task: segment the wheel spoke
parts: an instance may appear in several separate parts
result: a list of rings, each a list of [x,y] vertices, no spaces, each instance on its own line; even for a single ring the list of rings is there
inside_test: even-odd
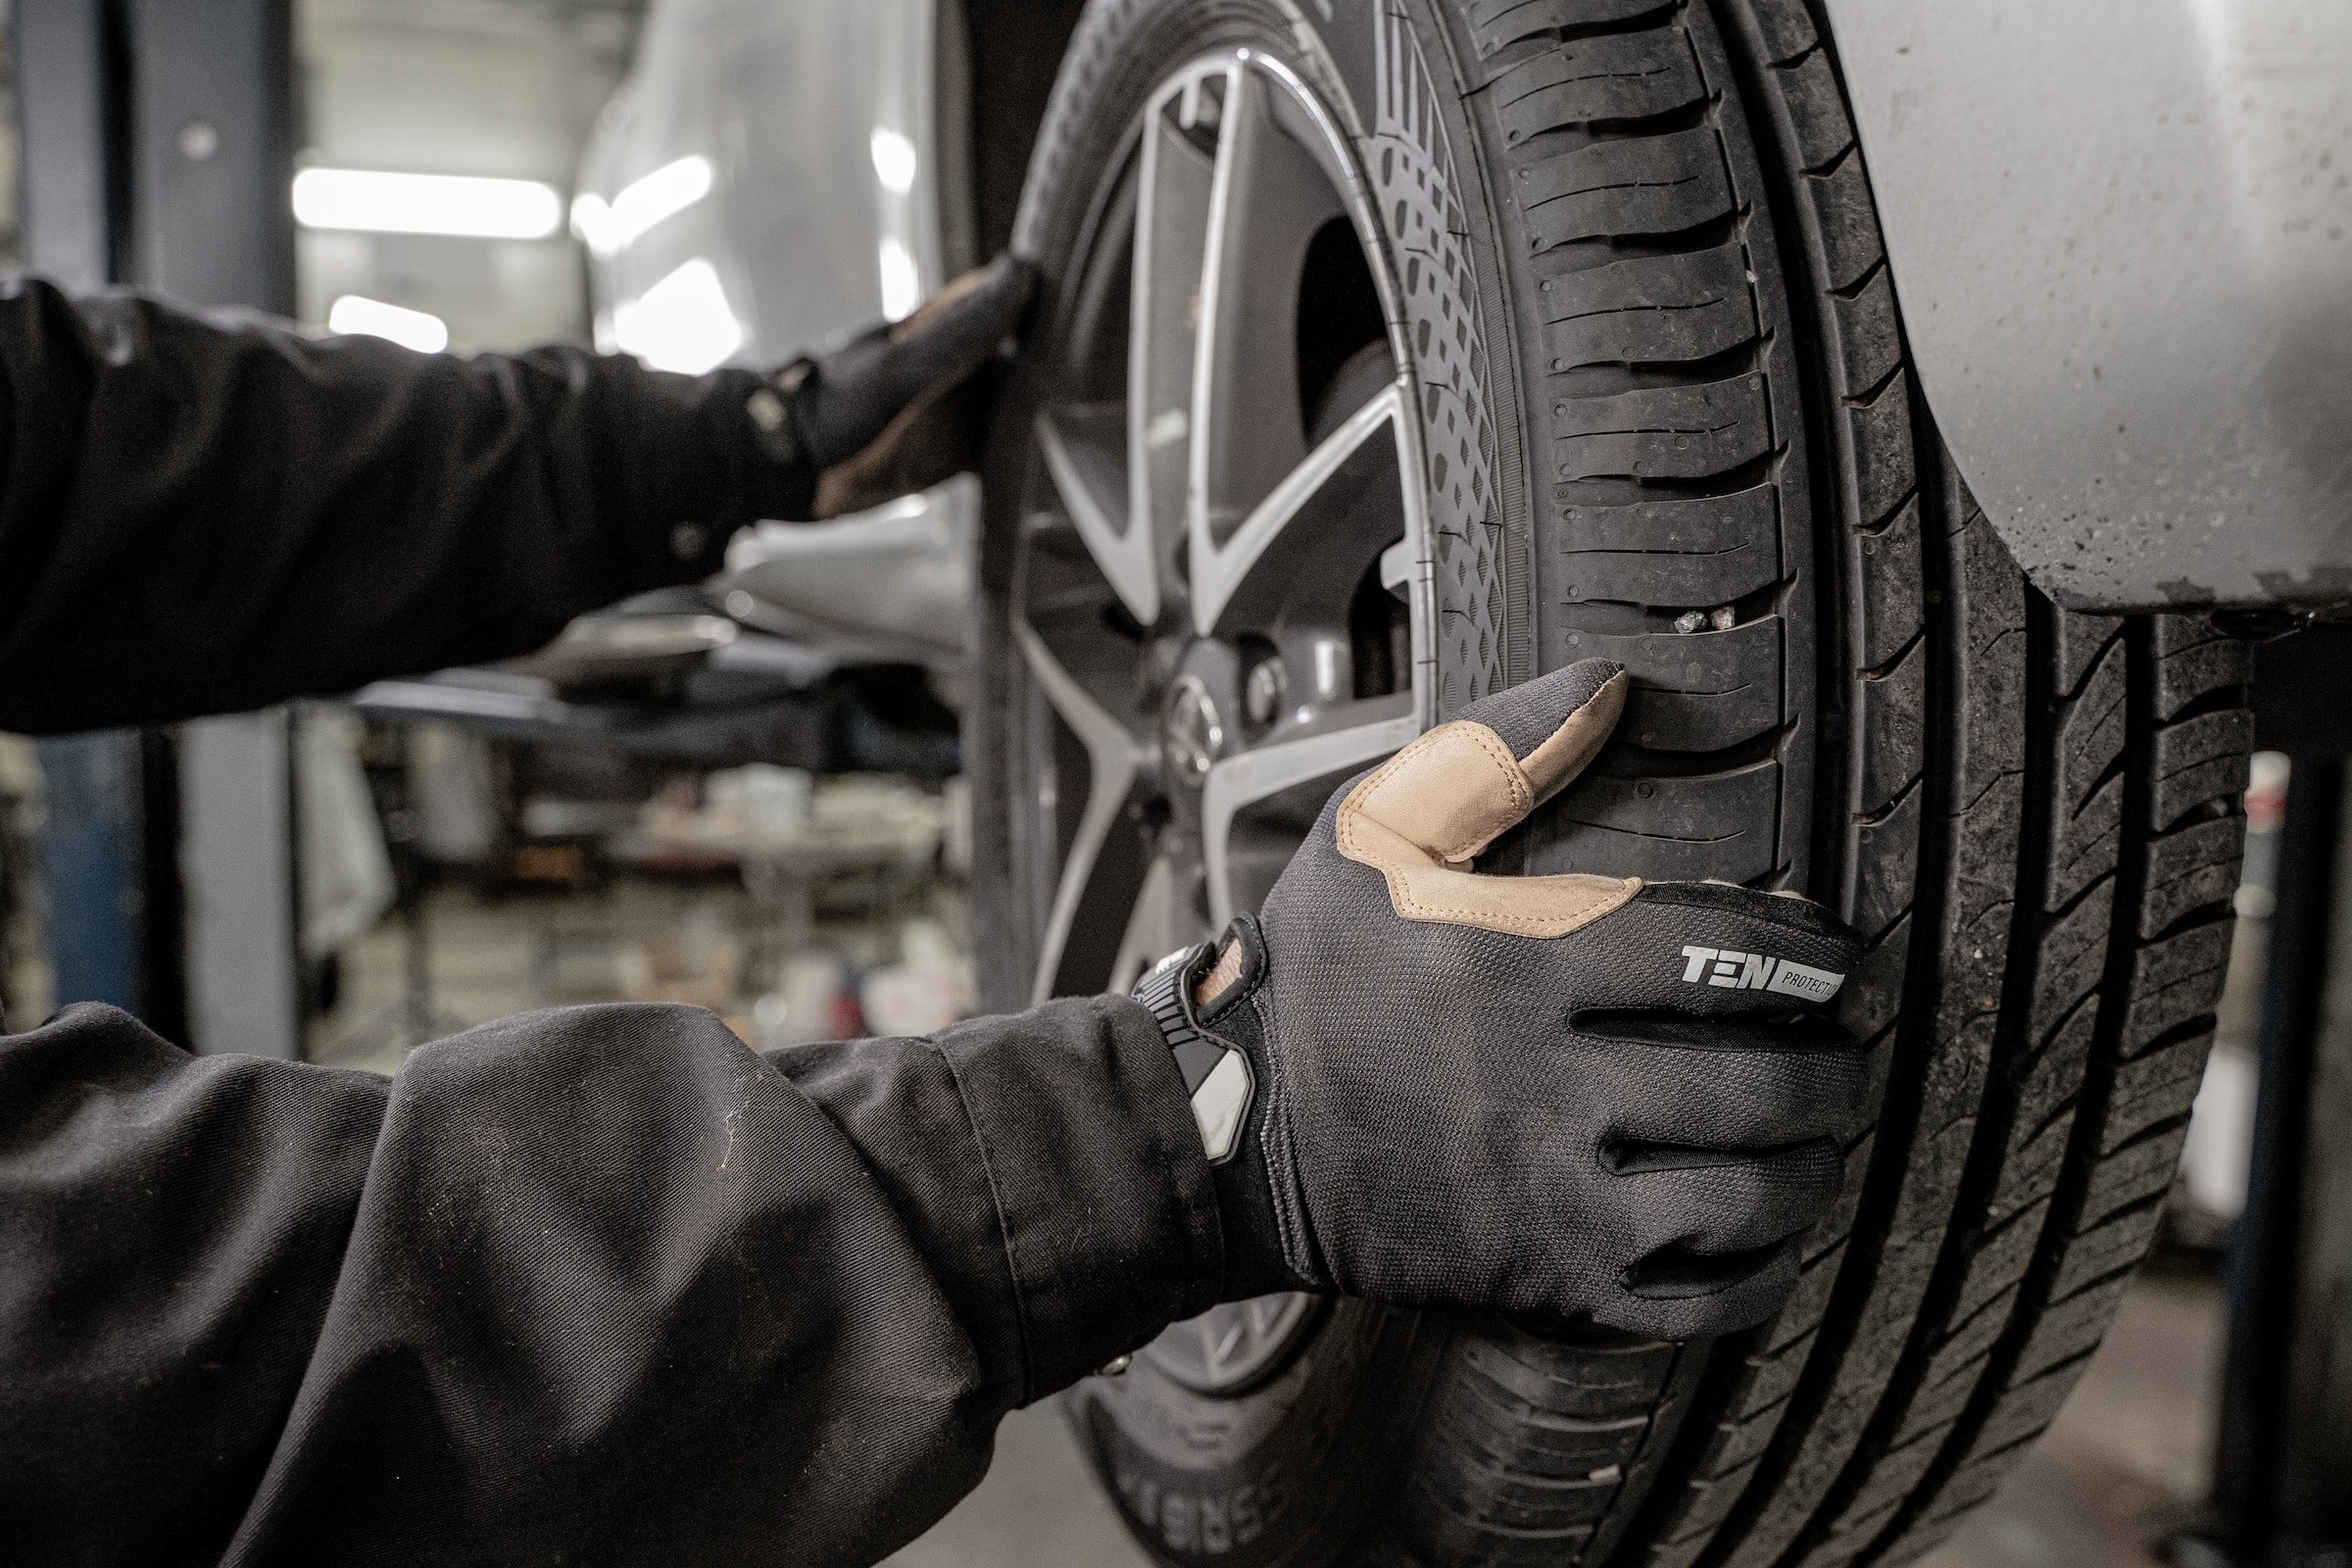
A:
[[[1106,174],[1059,400],[1036,416],[1037,482],[1013,626],[1020,650],[1053,710],[1065,778],[1086,755],[1087,794],[1061,793],[1057,824],[1070,835],[1043,933],[1033,996],[1127,988],[1150,963],[1262,899],[1333,783],[1408,743],[1431,720],[1433,583],[1419,420],[1395,335],[1394,288],[1371,240],[1379,229],[1344,133],[1281,61],[1242,48],[1194,60],[1150,96],[1133,155]],[[1369,581],[1397,592],[1405,607],[1365,597]],[[1256,749],[1220,755],[1250,736]],[[1229,1347],[1203,1343],[1209,1362]]]
[[[1210,557],[1300,468],[1307,442],[1297,353],[1299,268],[1317,231],[1346,211],[1324,169],[1295,134],[1284,114],[1290,98],[1255,69],[1236,68],[1227,88],[1209,211],[1192,395],[1193,442],[1187,491],[1187,545],[1196,594],[1204,575],[1229,591],[1234,573],[1210,570]],[[1196,626],[1214,623],[1196,611]]]
[[[1234,819],[1243,808],[1294,787],[1361,766],[1400,749],[1417,735],[1421,727],[1408,699],[1353,703],[1333,712],[1338,727],[1223,759],[1211,769],[1202,792],[1201,836],[1212,925],[1221,929],[1236,911],[1229,859]],[[1348,716],[1361,713],[1367,721],[1347,723]]]
[[[1196,632],[1211,636],[1227,605],[1272,543],[1353,456],[1385,428],[1393,429],[1404,412],[1402,387],[1393,384],[1360,408],[1293,468],[1250,514],[1221,548],[1210,539],[1203,517],[1196,519],[1190,546],[1192,609]]]
[[[1200,936],[1192,928],[1198,916],[1188,918],[1178,906],[1180,872],[1174,860],[1165,854],[1155,858],[1147,873],[1128,920],[1106,988],[1112,994],[1127,994],[1146,969],[1162,957]]]
[[[1149,110],[1141,148],[1130,295],[1127,424],[1130,533],[1141,540],[1148,556],[1161,537],[1173,538],[1181,525],[1194,425],[1192,408],[1199,301],[1217,156],[1203,144],[1216,133],[1229,79],[1222,72],[1188,78]]]
[[[1137,780],[1139,769],[1134,742],[1124,727],[1078,684],[1022,617],[1016,614],[1012,626],[1025,660],[1052,707],[1079,739],[1089,758],[1090,775],[1087,800],[1063,864],[1049,918],[1032,991],[1032,1004],[1049,1000],[1074,921],[1104,843]]]
[[[1151,627],[1158,618],[1160,598],[1152,529],[1131,514],[1114,521],[1105,496],[1115,493],[1116,476],[1087,471],[1102,466],[1080,448],[1065,439],[1060,423],[1049,413],[1040,413],[1036,424],[1040,448],[1056,494],[1100,571],[1140,625]]]

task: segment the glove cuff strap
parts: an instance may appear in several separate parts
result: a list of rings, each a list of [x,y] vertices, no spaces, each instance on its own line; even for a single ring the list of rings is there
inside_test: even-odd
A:
[[[1192,993],[1199,980],[1216,960],[1217,946],[1205,942],[1167,956],[1143,976],[1132,995],[1152,1013],[1182,1077],[1209,1163],[1224,1164],[1236,1152],[1255,1093],[1254,1076],[1247,1054],[1208,1030],[1196,1012]],[[1245,979],[1219,998],[1219,1002],[1251,989]]]

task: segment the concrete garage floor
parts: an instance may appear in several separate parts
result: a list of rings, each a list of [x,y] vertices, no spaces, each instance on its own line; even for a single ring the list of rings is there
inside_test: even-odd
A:
[[[2210,1281],[2150,1272],[2127,1296],[2118,1322],[2051,1429],[1996,1495],[1922,1564],[1922,1568],[2161,1568],[2152,1544],[2202,1498],[2208,1483],[2221,1352],[2221,1312]],[[889,1568],[1150,1568],[1097,1488],[1057,1406],[1050,1402],[1013,1414],[1000,1430],[996,1461],[986,1483],[929,1533],[888,1560]]]

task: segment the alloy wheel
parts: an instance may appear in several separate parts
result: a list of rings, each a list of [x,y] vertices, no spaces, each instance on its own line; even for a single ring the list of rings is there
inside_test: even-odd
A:
[[[1014,633],[1031,673],[1084,764],[1055,770],[1060,861],[1032,998],[1125,989],[1152,958],[1213,931],[1264,895],[1335,778],[1396,750],[1429,722],[1430,600],[1411,394],[1361,184],[1333,122],[1295,74],[1265,54],[1238,49],[1194,60],[1154,92],[1100,199],[1062,306],[1054,393],[1035,420],[1036,458],[1016,579]],[[1084,773],[1084,796],[1065,804],[1071,771]]]
[[[1365,188],[1333,119],[1294,72],[1264,53],[1241,48],[1197,57],[1152,92],[1098,196],[1060,304],[1052,390],[1037,417],[1013,596],[1013,636],[1052,715],[1039,714],[1041,840],[1060,851],[1031,999],[1127,989],[1157,956],[1211,934],[1264,897],[1340,778],[1397,750],[1432,721],[1433,596],[1412,385]],[[1172,1379],[1202,1394],[1239,1394],[1278,1371],[1322,1316],[1315,1298],[1284,1296],[1227,1304],[1170,1330],[1143,1353]]]

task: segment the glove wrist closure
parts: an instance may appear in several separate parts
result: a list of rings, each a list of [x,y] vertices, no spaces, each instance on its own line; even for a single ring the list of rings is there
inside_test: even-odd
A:
[[[1300,1217],[1298,1266],[1285,1243],[1264,1144],[1275,1108],[1265,1091],[1274,1081],[1266,1055],[1263,1021],[1255,1001],[1267,975],[1268,956],[1255,920],[1246,915],[1236,919],[1222,944],[1201,944],[1169,956],[1139,981],[1134,996],[1154,1013],[1184,1080],[1210,1162],[1224,1241],[1224,1266],[1219,1298],[1233,1301],[1285,1291],[1329,1290]],[[1224,954],[1240,956],[1240,976],[1203,1004],[1196,1000],[1196,989]]]

